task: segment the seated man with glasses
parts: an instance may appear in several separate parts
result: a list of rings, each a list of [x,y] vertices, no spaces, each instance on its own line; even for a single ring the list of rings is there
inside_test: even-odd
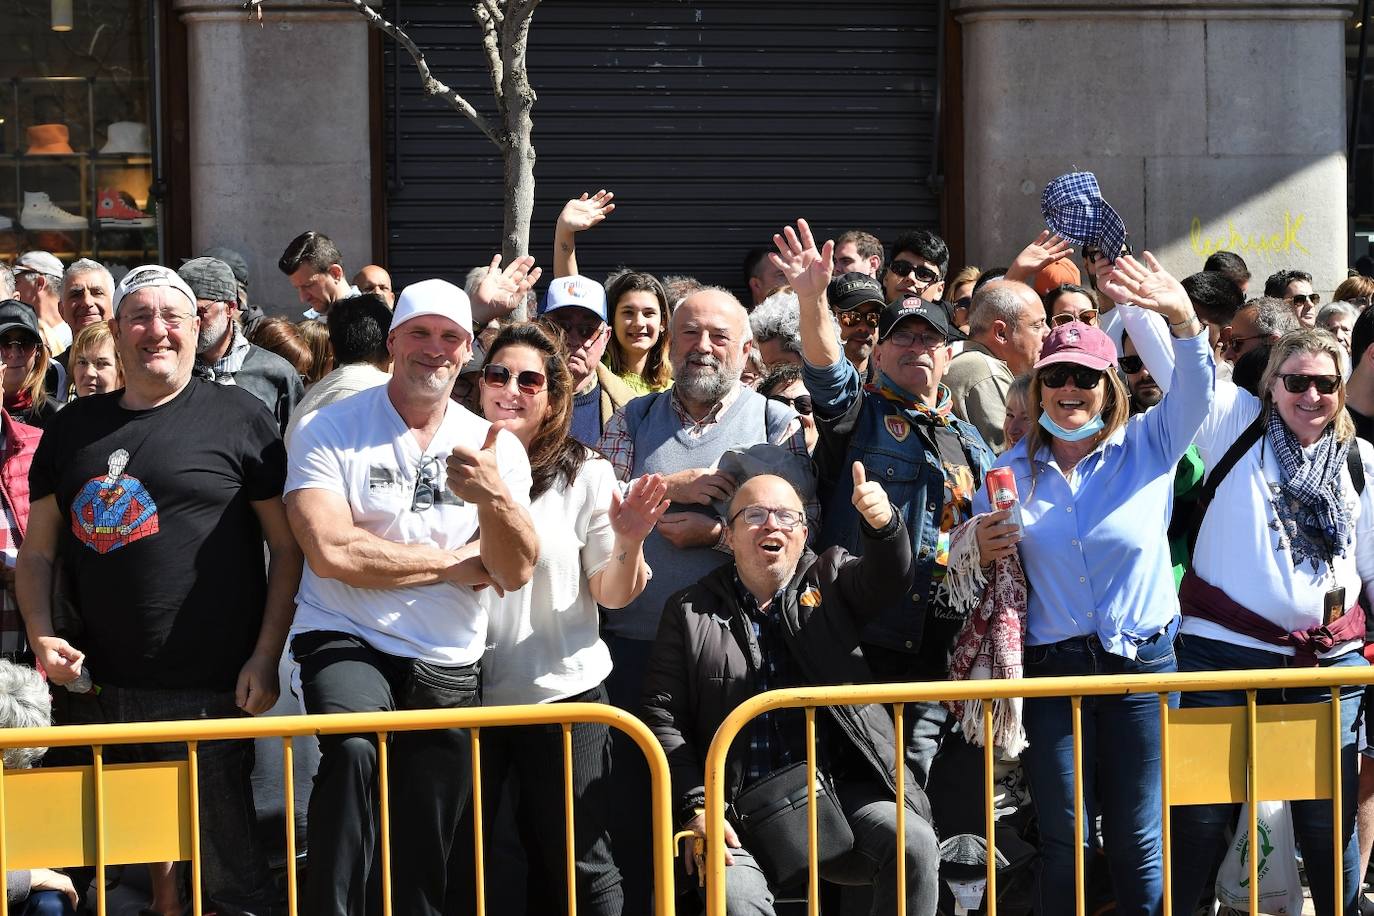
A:
[[[462,289],[438,279],[409,284],[397,300],[386,342],[393,361],[392,379],[308,415],[293,432],[286,489],[287,514],[306,555],[290,649],[300,664],[306,710],[315,713],[478,706],[479,663],[486,645],[488,619],[476,591],[487,586],[503,592],[521,587],[531,576],[539,545],[528,512],[532,471],[517,437],[479,418],[450,398],[453,381],[472,353],[471,306]],[[449,849],[471,789],[470,745],[465,728],[399,733],[390,738],[393,905],[399,913],[438,914],[444,906]],[[303,897],[306,912],[361,913],[368,910],[366,889],[377,837],[375,735],[321,735],[321,759],[308,817],[309,869]]]
[[[805,548],[807,531],[801,495],[783,478],[767,474],[752,477],[738,489],[729,505],[728,535],[734,559],[671,598],[663,612],[644,689],[644,717],[667,753],[678,822],[699,837],[706,836],[704,761],[713,735],[742,699],[769,689],[864,682],[871,676],[856,649],[860,629],[884,608],[903,602],[912,566],[911,541],[879,482],[866,480],[864,466],[856,461],[845,475],[853,480],[851,509],[856,515],[864,551],[862,560],[835,546],[818,557]],[[823,836],[817,859],[827,881],[873,886],[872,914],[897,912],[897,862],[895,736],[887,708],[872,704],[827,708],[818,719],[818,765],[853,832],[853,846],[837,843],[833,834]],[[786,710],[759,716],[745,730],[726,763],[727,806],[762,792],[808,758],[802,711]],[[796,890],[784,851],[731,816],[725,826],[727,914],[771,914],[775,894]],[[934,915],[938,899],[938,852],[927,799],[908,770],[905,788],[905,913]],[[702,861],[688,855],[688,871],[702,869]],[[919,629],[922,614],[909,612]]]
[[[1290,306],[1300,325],[1309,328],[1315,326],[1316,316],[1321,300],[1320,294],[1313,291],[1312,278],[1311,274],[1301,270],[1283,269],[1272,274],[1266,279],[1264,295],[1282,300]]]
[[[963,339],[942,305],[905,293],[886,305],[877,323],[876,373],[868,386],[844,354],[830,316],[827,288],[831,280],[833,243],[819,251],[804,220],[774,238],[780,254],[773,256],[800,297],[804,374],[820,435],[814,456],[824,522],[816,548],[842,547],[856,556],[866,552],[858,513],[853,506],[850,468],[858,460],[870,479],[881,480],[908,533],[915,556],[915,570],[901,599],[884,603],[861,633],[863,650],[873,674],[881,681],[944,680],[948,675],[948,654],[962,621],[951,610],[943,589],[949,532],[972,516],[971,500],[994,456],[977,429],[952,414],[952,394],[943,382],[951,357],[950,341]],[[908,704],[907,759],[919,784],[925,786],[933,758],[947,732],[949,716],[938,703]],[[1031,339],[1026,346],[1038,353],[1044,318],[1039,298],[1027,287],[1011,283],[1039,313],[1025,323]]]

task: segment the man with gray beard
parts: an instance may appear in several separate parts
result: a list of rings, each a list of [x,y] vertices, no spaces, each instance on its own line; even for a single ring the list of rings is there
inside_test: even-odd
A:
[[[711,504],[729,502],[739,482],[716,468],[724,452],[766,443],[784,446],[810,466],[804,435],[795,410],[739,384],[741,371],[753,347],[748,314],[737,298],[723,289],[708,287],[690,293],[672,313],[669,355],[674,377],[673,388],[633,399],[611,417],[598,446],[613,463],[622,482],[653,472],[664,476],[672,506],[643,545],[653,576],[643,593],[625,609],[606,613],[601,633],[615,665],[605,683],[611,703],[637,713],[648,660],[666,599],[732,558],[725,537],[725,524]],[[616,815],[621,821],[612,824],[613,847],[624,878],[625,912],[647,912],[649,833],[645,805],[625,805]],[[617,739],[613,764],[617,782],[627,796],[648,782],[643,757]]]
[[[197,376],[224,385],[236,385],[250,392],[269,408],[283,433],[289,424],[291,413],[304,392],[303,381],[290,364],[280,357],[249,342],[239,329],[237,319],[239,304],[237,282],[229,265],[215,258],[201,257],[186,261],[178,272],[195,294],[200,325],[194,371]]]

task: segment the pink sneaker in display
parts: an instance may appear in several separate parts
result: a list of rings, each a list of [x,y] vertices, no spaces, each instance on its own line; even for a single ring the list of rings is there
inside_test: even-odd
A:
[[[150,228],[156,225],[155,218],[138,209],[133,199],[128,193],[110,188],[100,190],[97,206],[97,214],[101,227]]]

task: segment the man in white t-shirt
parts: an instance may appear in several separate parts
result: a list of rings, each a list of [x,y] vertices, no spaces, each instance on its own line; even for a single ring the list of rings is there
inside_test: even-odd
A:
[[[311,714],[478,705],[479,662],[486,642],[487,617],[476,597],[477,588],[518,589],[531,577],[539,545],[528,511],[531,474],[525,451],[515,436],[471,413],[448,397],[459,369],[471,356],[471,306],[463,291],[443,280],[428,280],[408,286],[397,302],[387,341],[394,368],[389,382],[323,408],[304,419],[293,435],[286,490],[289,519],[307,554],[290,645],[301,670],[305,707]],[[406,914],[440,914],[444,903],[448,855],[471,782],[470,737],[465,729],[395,733],[390,739],[392,906]],[[374,780],[378,756],[373,734],[321,736],[321,761],[310,805],[308,824],[309,864],[302,911],[359,914],[370,911],[367,889],[377,833]]]

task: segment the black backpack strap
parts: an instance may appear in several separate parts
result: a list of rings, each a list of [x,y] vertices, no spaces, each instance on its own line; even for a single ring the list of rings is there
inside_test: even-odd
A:
[[[1361,453],[1356,439],[1352,439],[1347,454],[1347,461],[1348,469],[1356,495],[1361,497],[1366,483]]]
[[[1196,541],[1208,508],[1220,484],[1238,461],[1263,437],[1265,426],[1262,411],[1233,443],[1206,477],[1203,487],[1194,505],[1188,530],[1188,557],[1193,555]]]

